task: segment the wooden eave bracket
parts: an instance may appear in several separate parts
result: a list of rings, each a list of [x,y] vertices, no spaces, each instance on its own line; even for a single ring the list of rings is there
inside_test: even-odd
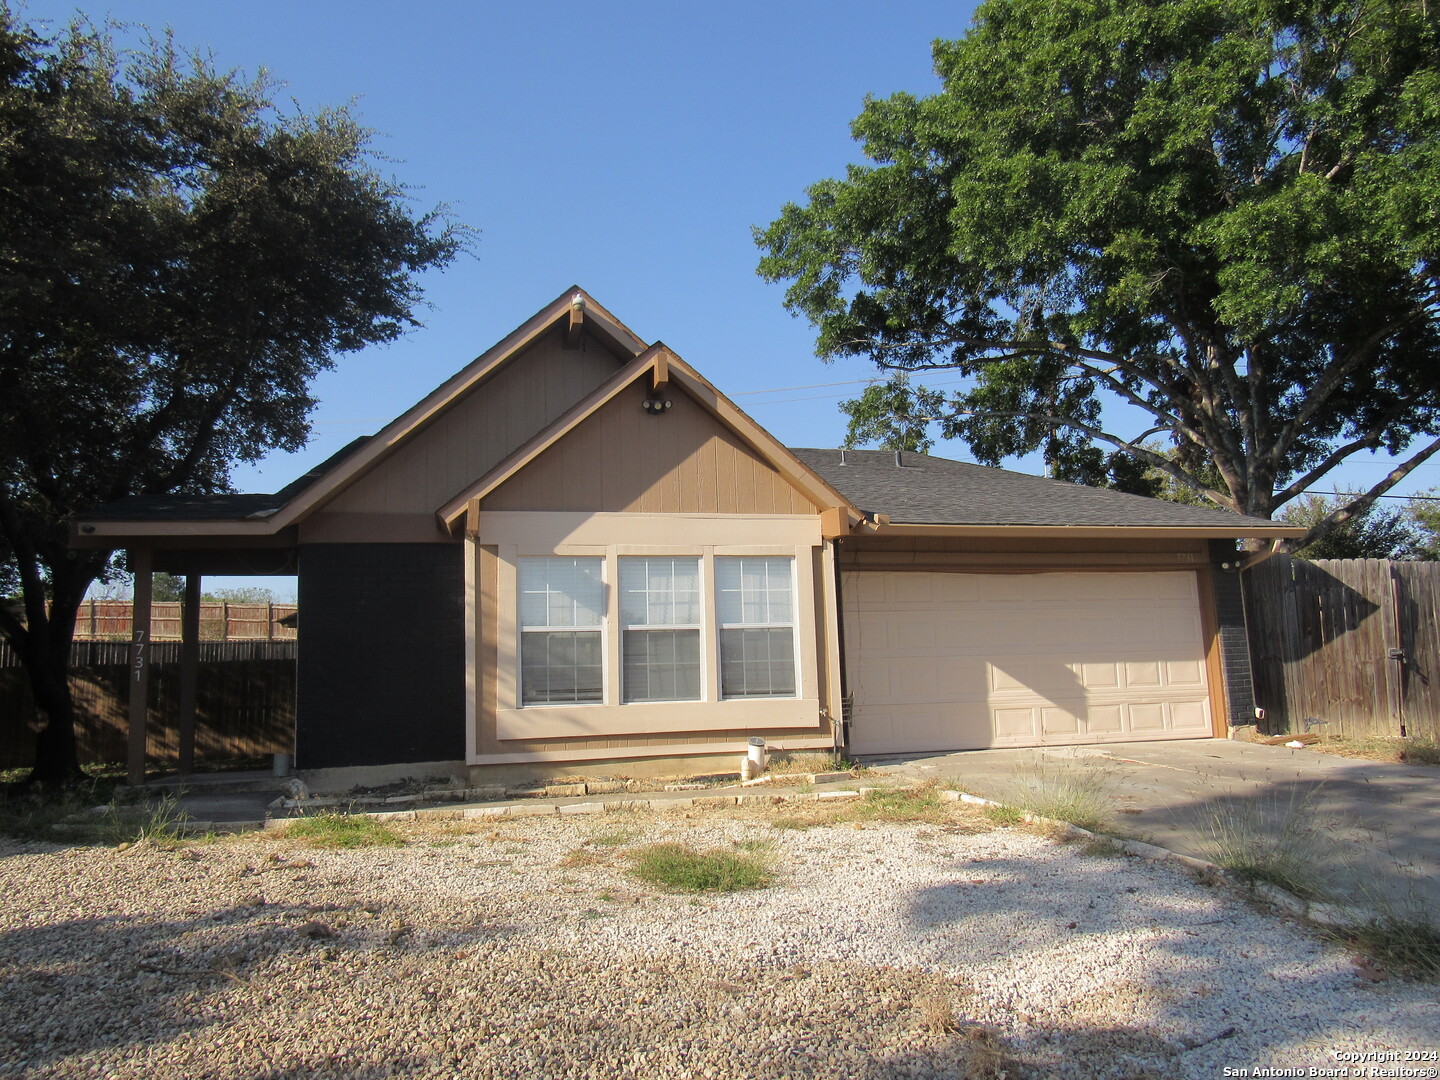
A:
[[[568,348],[577,348],[580,344],[584,321],[585,307],[585,298],[578,292],[573,296],[569,311],[564,338],[564,346]]]
[[[660,393],[669,381],[669,363],[671,354],[667,347],[660,346],[656,351],[651,372],[651,393]]]
[[[1281,553],[1287,538],[1277,537],[1272,540],[1268,549],[1256,552],[1250,552],[1240,559],[1236,568],[1236,572],[1243,572],[1260,564]]]

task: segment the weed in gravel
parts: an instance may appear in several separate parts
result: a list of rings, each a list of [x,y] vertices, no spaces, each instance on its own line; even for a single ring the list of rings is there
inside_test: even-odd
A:
[[[585,844],[600,847],[619,847],[633,842],[638,836],[637,830],[623,827],[609,827],[598,832],[586,839]]]
[[[727,892],[768,886],[773,879],[768,860],[756,854],[720,850],[700,851],[680,843],[659,843],[644,847],[635,852],[632,873],[641,880],[672,890],[686,892]]]
[[[1440,928],[1425,910],[1403,911],[1389,910],[1384,912],[1376,920],[1362,927],[1336,933],[1338,938],[1385,967],[1392,967],[1412,977],[1432,982],[1440,981]]]
[[[187,840],[186,826],[190,819],[187,813],[179,806],[179,795],[167,793],[157,799],[137,807],[128,807],[111,803],[99,821],[98,832],[102,841],[113,844],[131,843],[147,840],[165,847],[175,847]]]
[[[1041,766],[1016,775],[1006,786],[1004,800],[1021,812],[1069,823],[1091,831],[1113,832],[1115,819],[1106,788],[1106,771],[1095,766]]]
[[[1121,854],[1121,849],[1111,837],[1098,836],[1085,842],[1079,849],[1083,855],[1095,857],[1114,857]]]
[[[1291,795],[1287,801],[1255,799],[1221,803],[1208,807],[1199,822],[1203,856],[1241,880],[1251,882],[1268,882],[1306,899],[1326,900],[1330,894],[1325,883],[1340,853],[1324,822],[1316,815],[1318,788],[1302,797]]]
[[[949,1000],[941,997],[930,997],[918,1001],[915,1006],[918,1011],[921,1025],[925,1030],[937,1034],[946,1034],[958,1031],[959,1025],[953,1005]]]
[[[392,828],[368,817],[332,813],[299,819],[285,828],[285,838],[302,840],[310,847],[334,849],[349,849],[369,847],[401,847],[406,842]]]
[[[775,845],[773,840],[766,838],[748,838],[732,841],[733,846],[738,849],[753,854],[764,854],[773,851]]]
[[[982,814],[990,822],[998,826],[1017,826],[1024,823],[1024,812],[1015,806],[1003,804],[992,804],[982,807]]]

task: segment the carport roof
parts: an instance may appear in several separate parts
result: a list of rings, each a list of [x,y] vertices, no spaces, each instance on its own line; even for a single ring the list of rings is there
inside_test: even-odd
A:
[[[865,513],[888,515],[892,523],[916,525],[1163,528],[1204,530],[1232,535],[1288,535],[1302,531],[1269,520],[1048,479],[1032,475],[911,452],[793,448],[791,452]]]

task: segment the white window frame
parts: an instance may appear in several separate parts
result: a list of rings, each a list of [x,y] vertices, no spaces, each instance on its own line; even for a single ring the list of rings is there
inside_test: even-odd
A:
[[[788,623],[765,622],[761,623],[744,621],[728,623],[722,621],[720,592],[717,584],[713,596],[713,616],[716,627],[717,662],[719,657],[720,635],[727,630],[767,630],[788,629],[791,633],[791,655],[794,686],[789,694],[769,694],[761,695],[725,694],[723,664],[718,668],[717,695],[722,701],[766,701],[787,700],[799,696],[801,668],[798,626],[799,605],[797,591],[799,564],[794,556],[731,555],[722,553],[715,556],[717,562],[727,559],[788,558],[790,573],[790,619]],[[741,612],[743,616],[743,592]]]
[[[820,726],[818,648],[829,605],[823,613],[815,592],[814,561],[824,549],[816,517],[784,516],[582,514],[571,512],[496,512],[481,512],[477,543],[491,546],[498,557],[493,601],[497,617],[495,649],[495,736],[500,741],[659,735],[667,738],[707,732],[814,728]],[[602,630],[605,698],[601,704],[520,705],[517,570],[521,556],[598,555],[605,559],[607,614]],[[702,700],[621,703],[622,686],[618,559],[628,556],[701,557]],[[720,699],[719,629],[715,615],[715,558],[718,554],[792,557],[795,612],[796,696]]]
[[[608,567],[602,554],[599,558],[601,605],[598,624],[590,626],[527,627],[523,619],[523,594],[519,588],[520,564],[516,562],[516,610],[517,650],[516,657],[517,705],[522,708],[583,707],[602,705],[608,700],[608,669],[605,659],[609,646],[610,629],[607,614],[607,597],[611,587],[606,575]],[[598,632],[600,646],[601,692],[599,701],[543,702],[525,703],[523,697],[523,667],[526,636],[557,632]],[[540,558],[598,558],[594,555],[552,555],[525,555],[521,559]]]
[[[617,556],[616,588],[619,595],[620,618],[615,630],[615,643],[620,655],[620,681],[618,699],[623,706],[664,701],[686,702],[712,700],[709,687],[707,656],[707,624],[714,616],[715,607],[712,596],[707,593],[703,554],[668,553],[662,554]],[[631,632],[669,631],[695,631],[698,644],[698,696],[694,698],[626,698],[625,675],[625,647],[626,633]],[[628,559],[664,560],[694,562],[697,574],[697,621],[693,623],[630,623],[625,620],[624,562]]]

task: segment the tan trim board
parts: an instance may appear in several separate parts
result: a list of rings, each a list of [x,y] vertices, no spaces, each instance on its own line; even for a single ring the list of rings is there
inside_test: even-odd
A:
[[[466,539],[464,546],[465,693],[465,727],[466,759],[474,757],[478,750],[478,699],[480,688],[478,646],[479,642],[479,629],[477,621],[479,616],[479,545],[472,540]]]
[[[749,554],[754,549],[812,547],[821,544],[818,516],[799,515],[630,514],[559,511],[483,511],[478,514],[478,532],[481,543],[513,545],[528,554],[548,554],[568,545],[627,548],[639,553],[651,553],[640,550],[661,548],[678,555],[677,547],[684,547],[698,554],[702,547],[727,548],[722,554]]]
[[[1218,620],[1215,608],[1213,569],[1207,564],[1197,570],[1197,586],[1201,615],[1201,625],[1205,649],[1205,661],[1210,693],[1212,733],[1217,738],[1227,737],[1229,730],[1229,690],[1220,646]]]
[[[637,735],[684,736],[711,730],[750,730],[819,727],[819,701],[813,698],[775,699],[661,702],[634,702],[612,707],[601,704],[576,706],[536,706],[497,710],[496,723],[497,738],[504,741],[562,738],[602,738]]]
[[[827,706],[831,727],[833,744],[838,750],[842,745],[842,706],[843,696],[840,647],[837,568],[835,558],[835,541],[825,542],[822,551],[822,593],[824,640],[826,648]]]
[[[476,755],[466,760],[468,765],[507,764],[559,761],[579,762],[584,761],[620,761],[637,758],[686,757],[725,754],[745,755],[747,746],[739,740],[705,744],[676,744],[620,748],[573,750],[552,750]],[[829,749],[832,745],[831,737],[816,737],[767,739],[768,747],[772,752],[785,752],[804,749]]]

